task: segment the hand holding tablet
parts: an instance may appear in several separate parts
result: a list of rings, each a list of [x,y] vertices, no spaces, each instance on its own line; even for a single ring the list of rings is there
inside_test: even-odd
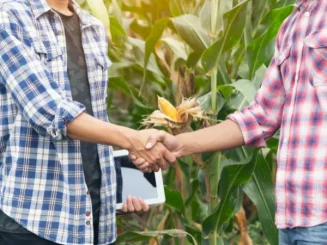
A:
[[[136,167],[128,157],[128,151],[124,150],[114,151],[115,164],[117,164],[117,202],[116,207],[117,211],[122,210],[123,204],[127,199],[128,196],[136,197],[141,199],[150,206],[157,205],[165,202],[165,198],[162,174],[161,169],[157,172],[144,173]]]

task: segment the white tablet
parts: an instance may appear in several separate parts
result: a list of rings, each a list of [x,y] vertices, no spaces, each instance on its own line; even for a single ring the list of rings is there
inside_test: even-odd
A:
[[[163,181],[161,169],[159,172],[144,173],[137,169],[130,159],[128,157],[128,150],[120,150],[118,151],[114,151],[114,157],[116,166],[117,184],[117,192],[116,199],[117,201],[116,208],[118,211],[122,209],[122,203],[126,200],[127,196],[134,196],[142,199],[150,206],[161,204],[165,202],[165,198]]]

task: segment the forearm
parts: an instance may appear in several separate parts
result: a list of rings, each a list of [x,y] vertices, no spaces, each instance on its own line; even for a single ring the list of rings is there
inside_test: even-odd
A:
[[[67,133],[70,138],[77,140],[95,143],[109,145],[117,146],[126,149],[130,149],[132,143],[131,140],[132,136],[134,137],[136,131],[135,130],[113,124],[99,120],[85,113],[84,112],[67,125]]]
[[[240,129],[237,123],[236,123],[231,120],[227,120],[223,122],[214,126],[196,131],[189,133],[181,134],[177,136],[178,143],[180,146],[180,151],[183,156],[188,155],[205,152],[210,152],[228,149],[233,148],[244,145],[244,140]]]

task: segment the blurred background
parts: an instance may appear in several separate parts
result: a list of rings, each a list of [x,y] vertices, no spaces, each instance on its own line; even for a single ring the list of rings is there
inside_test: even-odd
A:
[[[253,100],[255,93],[260,87],[266,70],[274,53],[275,38],[282,23],[294,9],[294,0],[118,0],[77,0],[82,7],[103,22],[107,29],[109,41],[109,56],[113,64],[109,70],[109,84],[107,101],[109,118],[111,122],[137,129],[145,128],[140,124],[149,114],[158,109],[158,96],[165,98],[176,108],[185,98],[195,98],[210,120],[188,120],[183,126],[165,125],[157,127],[175,134],[199,129],[225,120],[227,115],[246,106]],[[118,217],[119,236],[117,244],[175,244],[208,244],[212,245],[233,244],[278,244],[278,232],[274,224],[274,184],[276,165],[275,157],[278,144],[278,134],[268,141],[268,147],[264,149],[255,149],[243,147],[227,151],[185,157],[163,174],[165,186],[166,204],[151,209],[148,213]]]

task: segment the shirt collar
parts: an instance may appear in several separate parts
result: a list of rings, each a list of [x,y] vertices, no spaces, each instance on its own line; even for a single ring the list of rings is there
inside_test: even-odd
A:
[[[84,28],[90,26],[101,26],[102,24],[101,22],[94,17],[92,16],[81,8],[78,3],[74,0],[70,0],[73,8],[77,15],[78,15],[81,22],[82,28]]]
[[[301,9],[304,5],[304,4],[313,2],[316,0],[297,0],[297,1],[295,5],[297,9]]]
[[[77,15],[79,16],[82,27],[83,28],[94,25],[97,26],[101,25],[101,23],[87,13],[77,4],[75,0],[70,0],[70,3],[72,6]],[[50,11],[52,11],[50,6],[49,5],[46,0],[30,0],[31,8],[32,6],[32,11],[36,19],[37,19],[44,14]]]
[[[31,0],[29,1],[31,5],[32,11],[36,19],[37,19],[42,15],[50,10],[51,10],[51,8],[46,1],[47,0]]]
[[[296,3],[297,5],[302,4],[308,2],[313,2],[316,0],[297,0]]]

